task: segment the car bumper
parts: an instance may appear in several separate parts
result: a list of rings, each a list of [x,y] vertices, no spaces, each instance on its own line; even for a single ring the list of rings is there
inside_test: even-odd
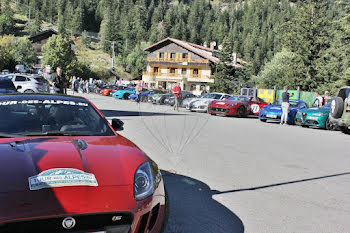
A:
[[[68,231],[73,233],[92,232],[117,233],[136,233],[140,232],[159,233],[161,229],[164,219],[165,205],[165,193],[162,180],[152,196],[140,201],[135,201],[133,197],[133,186],[115,186],[95,188],[88,187],[68,187],[50,190],[46,191],[47,197],[56,200],[49,205],[44,205],[46,200],[37,200],[38,203],[43,202],[42,206],[23,205],[20,203],[33,203],[33,195],[37,196],[38,192],[28,191],[22,193],[4,194],[0,194],[0,202],[2,206],[0,213],[0,232],[5,233],[23,233],[23,229],[26,229],[26,233],[42,233],[46,232],[55,233],[66,232],[62,225],[63,220],[67,217],[73,217],[76,221],[76,226]]]
[[[186,107],[187,110],[199,112],[208,112],[208,106],[206,105],[189,105],[189,103]]]
[[[313,116],[303,119],[299,117],[296,117],[295,123],[298,125],[307,126],[309,126],[321,128],[325,128],[326,126],[326,122],[328,118],[328,116],[320,117],[311,117]]]
[[[223,115],[237,115],[237,108],[226,108],[215,106],[211,107],[208,108],[208,113],[212,114]]]

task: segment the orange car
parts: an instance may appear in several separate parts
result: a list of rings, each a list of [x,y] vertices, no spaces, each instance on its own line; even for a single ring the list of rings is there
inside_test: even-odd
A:
[[[122,90],[125,88],[122,86],[107,86],[107,87],[101,90],[100,93],[105,96],[109,96],[112,91],[117,90]]]

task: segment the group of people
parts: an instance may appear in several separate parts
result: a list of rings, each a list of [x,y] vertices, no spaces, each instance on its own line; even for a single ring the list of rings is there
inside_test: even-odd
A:
[[[77,93],[79,93],[79,89],[81,93],[88,93],[90,92],[89,87],[89,82],[90,81],[86,80],[85,81],[79,77],[73,76],[71,87],[74,95],[75,91]]]
[[[288,91],[288,87],[286,86],[284,87],[284,91],[282,94],[282,109],[281,124],[283,125],[287,125],[288,114],[289,110],[289,105],[290,107],[289,101],[290,97],[293,97],[294,95],[293,93],[289,93]],[[321,107],[325,105],[325,104],[329,104],[331,103],[331,99],[329,91],[326,91],[324,96],[322,96],[317,92],[315,93],[316,97],[316,101],[315,102],[318,107]]]

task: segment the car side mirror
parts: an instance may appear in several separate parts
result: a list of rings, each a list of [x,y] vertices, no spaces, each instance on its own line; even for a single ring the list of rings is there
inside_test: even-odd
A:
[[[121,131],[125,128],[123,128],[124,122],[119,119],[112,119],[112,128],[116,131]]]
[[[16,90],[18,90],[22,89],[22,86],[17,86]]]

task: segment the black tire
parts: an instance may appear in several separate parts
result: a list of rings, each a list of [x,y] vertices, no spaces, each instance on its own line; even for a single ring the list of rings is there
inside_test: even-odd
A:
[[[327,119],[325,125],[325,129],[328,130],[333,130],[333,126],[330,121],[331,120]]]
[[[344,102],[342,98],[340,97],[336,97],[332,100],[331,105],[331,111],[330,113],[332,117],[336,119],[341,118],[344,108]]]
[[[245,115],[245,110],[244,106],[239,106],[237,112],[238,117],[244,117]]]
[[[261,122],[266,122],[268,120],[264,119],[260,119]]]
[[[165,229],[168,223],[168,219],[170,214],[170,206],[168,193],[166,188],[164,186],[165,196],[165,206],[164,217],[160,233],[164,232]]]
[[[125,93],[123,96],[124,101],[125,100],[128,100],[130,95],[129,93]]]
[[[34,91],[29,89],[25,91],[23,92],[25,93],[34,93]]]
[[[300,125],[304,128],[309,128],[309,126],[307,125]]]
[[[344,126],[339,129],[345,134],[350,134],[350,130],[346,127],[344,127]]]
[[[217,114],[211,113],[211,115],[215,116]]]

